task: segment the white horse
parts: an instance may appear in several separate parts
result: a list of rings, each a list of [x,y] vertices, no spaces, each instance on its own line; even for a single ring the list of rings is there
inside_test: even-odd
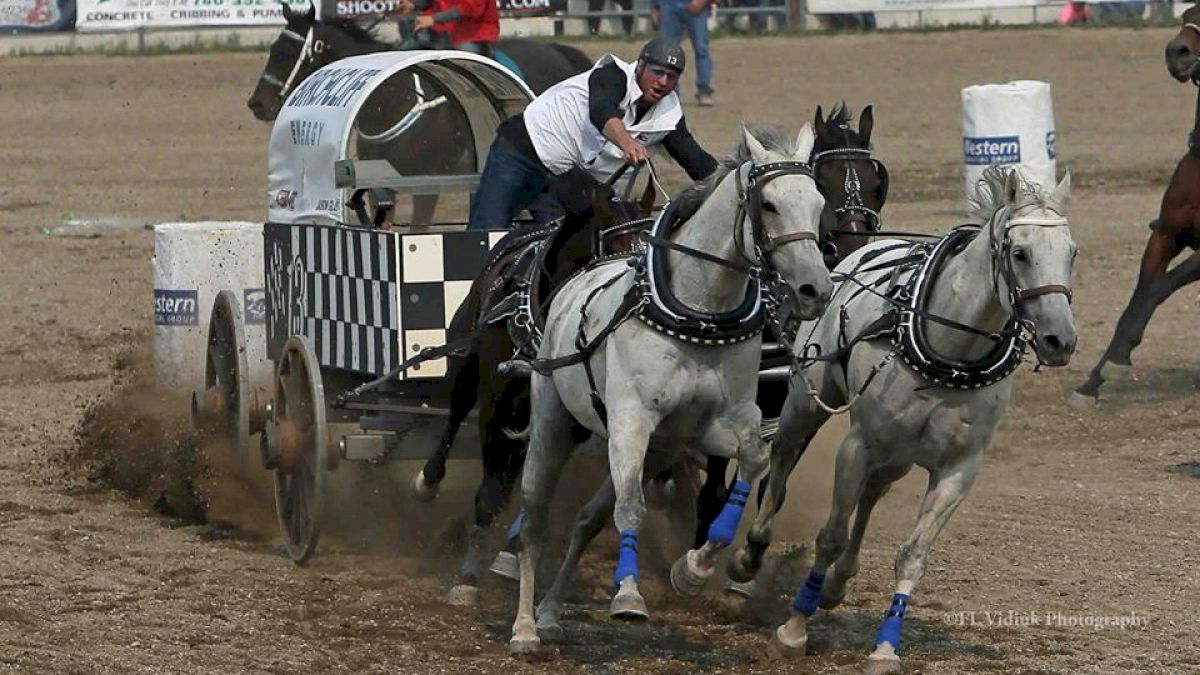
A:
[[[732,541],[750,485],[768,469],[768,451],[759,439],[761,413],[755,403],[764,299],[758,278],[785,285],[800,317],[819,317],[833,289],[816,242],[823,201],[807,163],[815,135],[807,124],[794,141],[773,131],[743,132],[736,163],[728,161],[696,190],[703,196],[693,214],[682,213],[683,225],[669,232],[662,218],[638,267],[620,261],[599,266],[566,283],[552,303],[532,383],[532,412],[522,486],[527,516],[521,536],[519,605],[509,649],[512,654],[529,654],[541,648],[534,617],[534,569],[545,538],[548,506],[571,446],[571,427],[578,423],[608,440],[608,461],[616,495],[614,520],[622,536],[611,613],[615,617],[646,617],[646,605],[638,590],[637,541],[645,505],[641,482],[648,448],[653,442],[657,454],[685,446],[739,460],[739,483],[702,549],[688,553],[692,560],[690,582],[701,584],[715,570],[714,554]]]
[[[915,246],[910,242],[882,241],[860,250],[839,265],[833,276],[843,278],[824,317],[802,325],[796,342],[791,386],[774,443],[768,488],[745,547],[730,559],[728,572],[735,581],[751,580],[770,541],[772,521],[783,501],[786,481],[811,439],[839,405],[849,408],[850,427],[837,452],[833,501],[828,520],[816,539],[814,567],[793,600],[791,618],[772,634],[772,651],[796,656],[805,652],[808,620],[818,607],[833,608],[843,601],[847,581],[857,573],[859,548],[873,507],[890,486],[917,464],[929,472],[928,486],[913,534],[898,550],[895,593],[867,665],[867,673],[901,673],[898,653],[905,609],[926,564],[932,544],[974,482],[997,425],[1012,397],[1014,371],[1029,339],[1041,364],[1066,366],[1077,342],[1069,298],[1076,248],[1066,222],[1070,186],[1069,175],[1048,195],[1012,167],[988,169],[978,186],[972,212],[982,226],[959,228],[933,245]],[[898,321],[880,319],[893,312]],[[851,513],[856,521],[848,534]]]

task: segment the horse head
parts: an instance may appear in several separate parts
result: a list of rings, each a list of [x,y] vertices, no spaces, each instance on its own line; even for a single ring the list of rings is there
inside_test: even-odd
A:
[[[850,126],[854,118],[843,102],[833,108],[827,119],[819,105],[816,111],[814,125],[816,137],[810,162],[826,200],[821,219],[821,244],[828,266],[832,267],[844,257],[868,243],[869,234],[880,229],[880,212],[886,199],[889,185],[887,168],[873,157],[870,143],[873,124],[873,110],[870,105],[862,110],[857,131]]]
[[[247,104],[257,119],[270,122],[276,118],[288,95],[305,79],[315,71],[328,64],[345,57],[387,49],[387,45],[378,41],[369,29],[362,28],[350,20],[318,20],[314,6],[303,12],[294,11],[285,3],[282,10],[286,25],[269,49],[267,63]]]
[[[777,276],[787,283],[790,298],[797,315],[806,321],[822,315],[832,293],[832,283],[819,247],[820,216],[826,204],[808,162],[815,143],[813,126],[806,124],[792,143],[774,138],[771,130],[751,132],[743,127],[743,142],[736,155],[750,162],[745,198],[747,214],[741,235],[743,242],[753,240],[757,258],[767,276]]]
[[[1075,350],[1077,335],[1070,303],[1072,292],[1071,287],[1077,248],[1069,230],[1067,217],[1071,188],[1069,172],[1049,194],[1027,178],[1019,167],[999,170],[991,177],[986,172],[982,182],[993,206],[992,224],[988,232],[991,241],[993,283],[1001,305],[1007,311],[1014,313],[1034,333],[1033,346],[1042,363],[1052,366],[1066,366]],[[1003,192],[998,200],[993,196],[997,187]]]
[[[1183,23],[1177,35],[1167,43],[1165,50],[1165,59],[1167,68],[1172,77],[1181,82],[1191,81],[1200,84],[1200,5],[1193,5],[1184,12],[1181,17]]]
[[[647,180],[642,196],[635,202],[619,196],[612,185],[598,184],[591,189],[592,211],[594,215],[593,222],[597,229],[599,244],[598,252],[601,256],[631,252],[638,248],[638,237],[641,232],[649,229],[653,209],[657,194],[654,180]]]

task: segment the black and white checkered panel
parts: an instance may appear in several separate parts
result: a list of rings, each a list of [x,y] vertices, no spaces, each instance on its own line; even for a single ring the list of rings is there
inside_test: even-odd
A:
[[[398,353],[400,317],[396,297],[398,274],[396,236],[390,233],[345,227],[303,225],[293,227],[293,249],[303,263],[305,275],[304,332],[311,340],[321,366],[379,375],[387,372],[399,362]]]
[[[280,225],[272,223],[266,229],[266,256],[269,317],[268,333],[269,355],[275,359],[289,335],[300,334],[309,338],[320,366],[381,376],[424,348],[445,345],[447,327],[491,249],[507,231],[418,234],[310,224]],[[444,377],[446,370],[445,358],[419,364],[399,377],[403,379]]]
[[[425,348],[440,346],[447,342],[446,330],[454,314],[468,293],[472,282],[482,268],[489,250],[505,235],[505,231],[461,232],[433,234],[402,234],[400,238],[401,279],[399,297],[403,342],[403,359],[411,358]],[[404,374],[405,378],[432,378],[445,376],[446,363],[444,358],[418,364]]]

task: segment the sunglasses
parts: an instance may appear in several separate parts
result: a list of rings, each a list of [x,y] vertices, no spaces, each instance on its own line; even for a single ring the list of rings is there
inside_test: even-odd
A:
[[[656,65],[646,65],[645,72],[652,78],[659,80],[664,80],[672,84],[676,83],[679,78],[679,73],[671,69]]]

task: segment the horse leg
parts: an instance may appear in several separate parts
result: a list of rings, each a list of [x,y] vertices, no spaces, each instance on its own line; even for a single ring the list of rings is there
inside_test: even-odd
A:
[[[432,224],[434,214],[439,197],[436,193],[427,195],[413,195],[412,225],[417,226],[426,226]]]
[[[451,603],[456,604],[475,604],[478,580],[481,573],[480,548],[496,516],[507,506],[516,477],[524,463],[521,440],[508,438],[505,432],[522,423],[525,418],[518,401],[524,394],[524,382],[519,380],[499,380],[500,390],[492,396],[480,415],[482,461],[484,474],[475,497],[475,523],[469,536],[467,550],[460,568],[458,583],[451,591]]]
[[[615,593],[610,606],[610,616],[615,618],[634,619],[646,618],[648,614],[645,602],[638,588],[640,577],[638,566],[638,538],[645,511],[643,484],[644,463],[651,433],[658,424],[642,408],[639,402],[610,406],[607,423],[609,431],[608,460],[615,493],[614,522],[620,534],[620,548],[614,578]]]
[[[901,673],[902,669],[898,654],[904,616],[910,597],[923,572],[930,549],[939,534],[972,486],[982,460],[982,452],[978,451],[967,455],[955,464],[940,467],[930,472],[929,484],[913,534],[899,549],[895,565],[896,583],[895,592],[888,612],[877,634],[875,651],[868,658],[867,673],[874,675]]]
[[[419,501],[426,502],[432,501],[439,494],[440,482],[445,478],[446,462],[455,438],[462,423],[474,407],[477,399],[480,382],[478,354],[474,352],[464,358],[450,358],[446,378],[452,384],[449,415],[435,451],[422,468],[413,479],[414,494]]]
[[[603,528],[616,503],[616,494],[613,481],[610,476],[578,513],[565,556],[553,582],[537,609],[537,629],[540,637],[549,642],[561,641],[564,635],[559,621],[562,609],[562,598],[564,590],[575,574],[582,553]]]
[[[1180,253],[1183,247],[1175,242],[1174,238],[1157,231],[1151,234],[1144,252],[1136,285],[1129,302],[1119,318],[1112,338],[1103,355],[1091,372],[1087,381],[1075,391],[1081,395],[1098,398],[1099,390],[1105,379],[1105,366],[1109,364],[1120,367],[1128,367],[1131,363],[1131,352],[1141,342],[1146,327],[1158,305],[1179,287],[1200,277],[1200,260],[1195,253],[1167,273],[1169,262]]]
[[[826,571],[841,554],[846,546],[849,519],[864,491],[868,470],[868,449],[854,423],[839,447],[836,462],[833,501],[828,520],[817,536],[815,559],[806,581],[793,598],[790,619],[772,633],[770,649],[782,656],[804,655],[807,643],[807,622],[818,608]]]
[[[827,577],[823,585],[820,607],[824,609],[832,609],[840,605],[844,599],[846,583],[858,574],[858,559],[864,535],[872,512],[879,499],[886,494],[892,483],[906,475],[912,466],[895,469],[887,469],[875,472],[868,481],[855,511],[855,519],[846,548],[834,565],[832,571]]]
[[[551,380],[536,375],[533,382],[533,401],[529,440],[522,479],[522,495],[525,503],[526,519],[521,531],[521,549],[519,555],[520,580],[518,610],[514,622],[509,647],[510,654],[516,656],[537,654],[542,644],[537,634],[534,610],[535,572],[540,554],[546,535],[549,507],[564,464],[570,452],[572,420]]]
[[[771,448],[771,465],[765,490],[760,490],[757,514],[747,535],[747,545],[729,558],[726,571],[731,580],[740,583],[751,582],[761,568],[772,539],[773,521],[782,507],[787,494],[787,483],[798,462],[818,431],[829,418],[829,414],[816,405],[810,396],[793,385],[781,411],[778,429]],[[831,385],[822,387],[820,395],[823,401],[836,403],[839,392]],[[819,367],[820,371],[815,373],[817,381],[825,382],[824,367]]]
[[[720,512],[724,505],[727,498],[727,471],[730,460],[729,458],[710,455],[707,460],[706,479],[697,497],[696,510],[697,521],[693,544],[693,548],[700,548],[707,541],[709,528]]]
[[[761,439],[761,410],[751,401],[737,406],[726,415],[712,423],[700,440],[699,446],[708,454],[729,454],[729,449],[735,449],[738,465],[737,478],[720,513],[709,528],[706,542],[701,547],[689,551],[677,560],[671,571],[671,580],[676,592],[686,595],[697,595],[715,570],[715,557],[733,541],[750,494],[751,485],[765,474],[770,464],[770,451]]]

